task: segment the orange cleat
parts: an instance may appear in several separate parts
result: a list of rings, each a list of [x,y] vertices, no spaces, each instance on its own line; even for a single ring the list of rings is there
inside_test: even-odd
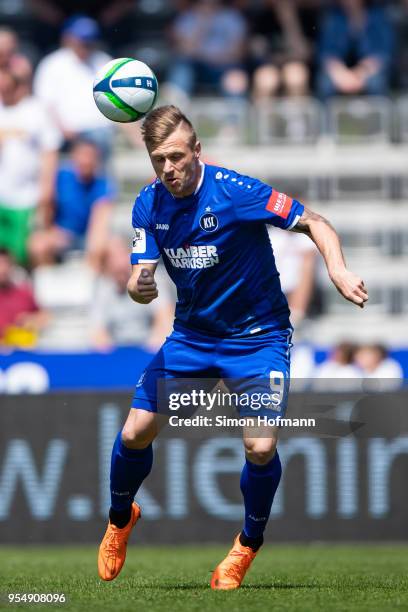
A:
[[[213,572],[210,585],[213,590],[231,590],[239,588],[243,580],[245,575],[256,555],[258,551],[254,552],[250,547],[243,546],[240,542],[238,534],[234,541],[233,547],[229,552],[227,556],[217,567]]]
[[[137,503],[133,502],[131,510],[131,517],[128,524],[123,528],[118,528],[109,521],[108,526],[99,549],[98,562],[98,572],[101,579],[106,581],[110,581],[116,578],[120,572],[125,562],[127,549],[127,542],[132,529],[141,515],[141,510]]]

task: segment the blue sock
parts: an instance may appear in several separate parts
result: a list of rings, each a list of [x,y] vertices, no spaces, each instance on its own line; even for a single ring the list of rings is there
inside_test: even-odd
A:
[[[121,430],[117,436],[112,451],[110,480],[111,496],[111,508],[115,511],[121,512],[130,508],[136,494],[142,483],[151,471],[153,460],[153,456],[152,443],[144,449],[129,449],[122,443]]]
[[[280,481],[282,471],[281,464],[278,451],[267,465],[257,465],[252,463],[247,459],[242,471],[240,483],[242,493],[244,498],[245,510],[245,521],[243,531],[244,536],[251,539],[262,539],[263,534],[269,517],[274,497]]]

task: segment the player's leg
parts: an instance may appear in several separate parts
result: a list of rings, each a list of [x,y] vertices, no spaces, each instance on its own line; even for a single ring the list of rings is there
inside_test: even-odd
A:
[[[242,531],[235,539],[233,547],[227,556],[214,571],[211,582],[212,589],[228,590],[238,588],[263,542],[263,534],[268,521],[274,497],[281,478],[281,465],[277,449],[278,427],[258,424],[258,416],[265,416],[269,419],[284,415],[287,403],[289,372],[289,351],[291,344],[291,328],[257,338],[229,340],[221,359],[221,367],[225,384],[239,396],[243,394],[258,396],[264,394],[274,402],[253,412],[249,406],[239,413],[241,417],[247,417],[247,425],[242,429],[246,460],[242,470],[240,484],[245,506],[245,518]],[[244,370],[246,377],[241,377]]]
[[[109,514],[110,520],[117,527],[122,528],[129,522],[133,500],[142,483],[149,474],[153,463],[153,456],[152,443],[161,428],[165,423],[160,415],[140,408],[131,408],[123,429],[118,432],[112,451],[110,480],[111,492],[111,506]]]
[[[110,486],[111,494],[111,505],[109,513],[109,523],[99,549],[98,560],[98,573],[103,580],[113,580],[120,573],[126,558],[127,542],[131,532],[141,514],[140,508],[134,500],[135,496],[141,485],[152,469],[153,458],[152,443],[162,425],[161,421],[156,413],[136,408],[132,408],[123,428],[118,433],[113,446],[111,460]]]
[[[249,425],[244,428],[243,437],[245,449],[246,460],[241,473],[240,485],[244,500],[245,512],[245,517],[243,529],[236,537],[232,547],[225,559],[219,564],[213,574],[211,581],[211,587],[215,590],[233,590],[240,586],[252,562],[255,558],[263,542],[263,535],[270,513],[274,497],[281,478],[281,464],[276,446],[277,442],[277,427],[260,428]]]
[[[243,529],[240,535],[240,541],[242,545],[250,547],[256,553],[263,542],[263,534],[269,518],[274,497],[279,485],[282,470],[279,455],[276,448],[278,435],[278,427],[260,427],[251,425],[244,428],[243,437],[245,449],[246,460],[241,474],[240,485],[244,500],[245,512],[245,517]]]
[[[112,450],[111,471],[111,504],[109,524],[99,550],[98,569],[100,577],[105,580],[112,580],[118,575],[125,561],[127,540],[134,525],[140,516],[140,508],[133,500],[142,483],[150,472],[153,460],[152,442],[162,427],[168,422],[168,406],[165,401],[165,394],[173,383],[177,386],[177,379],[200,377],[205,375],[214,352],[213,347],[214,341],[205,343],[194,340],[180,332],[173,332],[140,377],[132,403],[132,407],[124,426],[117,436]]]

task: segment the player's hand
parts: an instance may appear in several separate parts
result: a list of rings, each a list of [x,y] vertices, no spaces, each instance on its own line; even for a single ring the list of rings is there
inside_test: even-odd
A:
[[[332,281],[341,295],[348,300],[362,308],[364,307],[364,303],[368,300],[368,293],[366,288],[362,279],[347,269],[337,272],[331,276]]]
[[[158,297],[158,292],[156,283],[154,279],[154,275],[147,269],[143,268],[141,271],[137,281],[137,292],[141,299],[142,303],[148,304],[153,300]]]

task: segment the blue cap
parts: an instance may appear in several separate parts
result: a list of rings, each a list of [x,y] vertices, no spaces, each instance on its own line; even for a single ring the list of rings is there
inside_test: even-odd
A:
[[[99,38],[100,34],[100,29],[97,22],[93,19],[85,15],[75,15],[65,20],[62,30],[62,34],[68,34],[84,42],[90,42]]]

